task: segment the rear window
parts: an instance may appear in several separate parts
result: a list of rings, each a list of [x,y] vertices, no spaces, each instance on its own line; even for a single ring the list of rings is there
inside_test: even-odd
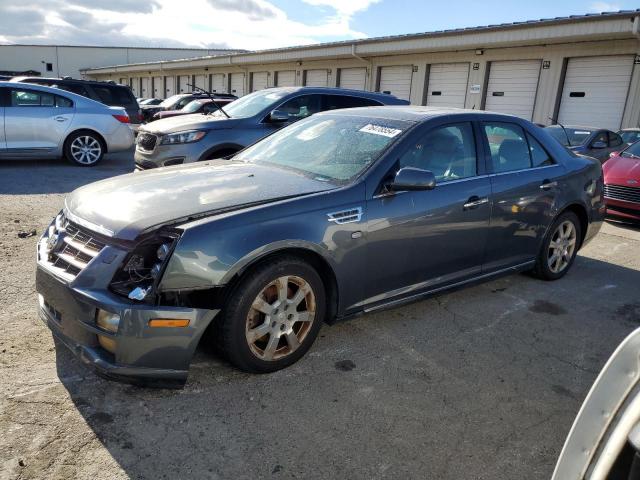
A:
[[[92,87],[102,103],[111,106],[121,106],[134,104],[138,105],[130,90],[125,87],[115,86],[100,86],[92,85]]]

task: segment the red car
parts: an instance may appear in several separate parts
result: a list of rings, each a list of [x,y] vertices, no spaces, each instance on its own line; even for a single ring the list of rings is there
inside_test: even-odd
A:
[[[619,152],[612,153],[610,159],[604,163],[603,168],[605,185],[604,190],[605,201],[608,215],[621,220],[634,221],[640,221],[640,142],[636,142]]]
[[[223,107],[233,101],[231,98],[215,99],[215,102],[208,98],[201,98],[199,99],[194,99],[179,110],[167,110],[161,111],[153,115],[153,120],[156,120],[176,116],[201,113],[202,114],[207,114],[215,111],[218,109],[216,105]]]

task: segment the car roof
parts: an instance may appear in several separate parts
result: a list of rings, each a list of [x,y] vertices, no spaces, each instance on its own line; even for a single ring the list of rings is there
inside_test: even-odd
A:
[[[603,131],[601,130],[607,131],[607,129],[603,128],[590,126],[580,125],[564,125],[562,126],[558,124],[554,125],[545,128],[555,127],[553,128],[563,128],[561,127],[577,130],[584,130],[599,131]]]
[[[60,83],[64,82],[67,83],[76,83],[98,85],[103,86],[124,87],[128,87],[128,85],[123,84],[113,81],[106,81],[70,78],[50,77],[28,76],[16,76],[11,78],[11,81],[18,82],[29,83],[33,81],[43,80]]]
[[[626,128],[618,130],[618,132],[640,132],[640,127],[634,127],[630,128]]]
[[[302,92],[306,93],[329,94],[338,95],[355,96],[365,98],[374,99],[391,103],[402,105],[408,104],[408,101],[400,99],[393,95],[384,93],[353,89],[349,89],[336,87],[321,87],[299,86],[294,86],[292,87],[272,87],[259,91],[276,91],[283,92],[288,94],[293,93],[298,93]]]
[[[406,105],[393,105],[389,106],[360,107],[336,110],[332,110],[315,114],[318,115],[329,115],[339,112],[340,114],[356,116],[369,116],[374,118],[392,120],[419,122],[442,116],[458,116],[469,115],[484,116],[506,120],[523,120],[518,117],[511,115],[495,112],[471,109],[464,109],[445,107],[437,107]]]
[[[77,103],[83,103],[87,105],[104,107],[105,108],[123,108],[125,107],[114,106],[112,107],[84,96],[76,94],[70,91],[44,85],[18,82],[12,81],[0,81],[0,87],[16,88],[17,87],[47,92],[60,96],[68,97]]]

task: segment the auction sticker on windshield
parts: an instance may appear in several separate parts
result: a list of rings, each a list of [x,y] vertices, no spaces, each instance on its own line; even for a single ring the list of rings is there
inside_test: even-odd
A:
[[[367,124],[358,131],[384,136],[387,137],[392,138],[400,134],[402,130],[387,127],[379,125]]]

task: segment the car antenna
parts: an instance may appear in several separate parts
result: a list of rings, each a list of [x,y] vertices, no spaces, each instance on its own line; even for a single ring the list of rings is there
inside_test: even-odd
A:
[[[227,113],[221,106],[216,103],[210,92],[202,88],[188,83],[187,86],[191,87],[194,90],[199,91],[207,95],[208,97],[217,108],[220,111],[228,118],[231,118]]]
[[[549,121],[550,120],[561,127],[564,133],[568,143],[568,146],[572,146],[570,139],[566,130],[564,126],[555,119],[551,117],[548,117]]]

